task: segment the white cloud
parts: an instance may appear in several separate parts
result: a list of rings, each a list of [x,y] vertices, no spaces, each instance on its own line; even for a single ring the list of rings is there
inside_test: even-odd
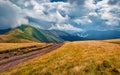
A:
[[[74,22],[76,22],[78,24],[84,24],[82,25],[92,23],[92,21],[87,17],[89,16],[83,16],[83,17],[75,19],[74,18]]]
[[[95,12],[91,12],[90,11],[89,16],[93,16],[97,17],[99,15]]]
[[[20,25],[26,23],[28,23],[27,18],[26,20],[22,14],[19,13],[21,13],[21,9],[15,5],[8,1],[0,1],[0,28],[8,28],[12,27],[12,28]]]
[[[56,25],[52,25],[52,27],[48,29],[51,29],[49,30],[54,29],[67,31],[71,30],[76,31],[82,31],[82,29],[74,27],[73,25],[67,24],[60,24],[62,25],[57,24]]]
[[[110,11],[116,10],[114,11],[119,11],[120,13],[120,9],[118,5],[114,5],[114,6],[108,4],[108,2],[111,0],[104,0],[100,2],[97,4],[97,9],[99,10],[98,13],[99,14],[101,19],[105,20],[105,22],[107,25],[111,25],[114,26],[119,25],[120,19],[120,14],[118,17],[117,13],[112,12]],[[114,1],[115,0],[113,0],[113,1]]]
[[[119,1],[116,0],[112,1],[113,0],[68,0],[68,2],[50,2],[50,0],[9,0],[13,2],[9,6],[17,4],[16,8],[17,6],[16,10],[19,6],[20,12],[15,13],[17,14],[19,13],[20,20],[19,21],[21,22],[17,22],[18,24],[25,23],[21,20],[24,20],[27,24],[27,20],[23,17],[29,17],[28,20],[30,21],[29,23],[40,26],[41,28],[46,29],[55,29],[55,27],[62,30],[65,29],[63,30],[70,28],[69,30],[79,30],[81,26],[87,29],[88,27],[88,26],[94,29],[96,27],[104,26],[108,25],[115,26],[119,26],[120,24],[120,15],[117,14],[120,12],[119,3],[118,5]],[[30,18],[32,18],[32,22],[31,20]],[[94,2],[97,1],[96,3]],[[117,3],[115,2],[117,1]],[[17,16],[18,18],[18,15]],[[53,26],[54,25],[56,26]],[[93,26],[95,27],[92,27]]]

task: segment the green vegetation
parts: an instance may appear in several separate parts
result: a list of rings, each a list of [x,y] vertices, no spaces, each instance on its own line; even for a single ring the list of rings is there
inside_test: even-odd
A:
[[[59,40],[59,39],[55,37],[45,33],[43,30],[37,29],[29,25],[21,25],[21,26],[16,28],[12,30],[6,34],[2,35],[0,35],[0,42],[13,43],[28,42],[34,42],[32,41],[37,42],[49,42],[47,43],[52,42],[62,42],[62,40]]]
[[[41,57],[38,57],[32,60],[19,64],[19,65],[1,73],[0,75],[120,75],[120,45],[111,43],[109,43],[102,41],[83,41],[79,42],[67,42],[60,48],[56,50]]]

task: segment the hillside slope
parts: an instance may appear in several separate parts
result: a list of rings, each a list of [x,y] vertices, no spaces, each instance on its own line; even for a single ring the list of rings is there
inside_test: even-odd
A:
[[[80,40],[78,41],[82,40],[82,37],[76,36],[63,31],[57,30],[45,30],[45,32],[51,35],[56,37],[65,41],[75,41]]]
[[[43,30],[37,29],[31,26],[26,25],[22,25],[12,30],[6,34],[2,35],[0,35],[0,42],[10,42],[14,43],[19,42],[33,42],[31,41],[40,42],[60,42],[63,40],[59,40],[59,39],[44,32]]]
[[[79,42],[67,42],[60,48],[52,52],[41,57],[39,57],[24,63],[22,63],[19,65],[0,74],[2,75],[6,75],[7,74],[12,75],[16,74],[19,75],[23,75],[23,74],[27,75],[31,74],[29,75],[120,75],[120,46],[119,44],[115,44],[102,41],[83,41]]]

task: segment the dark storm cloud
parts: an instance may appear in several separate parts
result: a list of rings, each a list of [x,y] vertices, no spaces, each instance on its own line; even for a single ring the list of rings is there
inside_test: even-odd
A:
[[[94,0],[95,5],[96,4],[100,1],[103,1],[101,0]]]
[[[120,7],[120,0],[109,0],[108,3],[108,4],[113,5],[119,5]]]
[[[83,5],[84,5],[84,4],[86,0],[68,0],[68,2],[70,2],[72,4]]]
[[[49,0],[52,2],[67,2],[67,0]]]

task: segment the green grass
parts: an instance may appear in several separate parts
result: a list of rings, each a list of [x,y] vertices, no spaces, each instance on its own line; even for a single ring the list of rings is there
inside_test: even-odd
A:
[[[32,60],[19,64],[19,65],[12,68],[0,74],[1,75],[120,75],[120,45],[116,44],[109,43],[100,41],[82,41],[80,42],[67,42],[60,48],[56,50],[41,57],[38,57]]]

